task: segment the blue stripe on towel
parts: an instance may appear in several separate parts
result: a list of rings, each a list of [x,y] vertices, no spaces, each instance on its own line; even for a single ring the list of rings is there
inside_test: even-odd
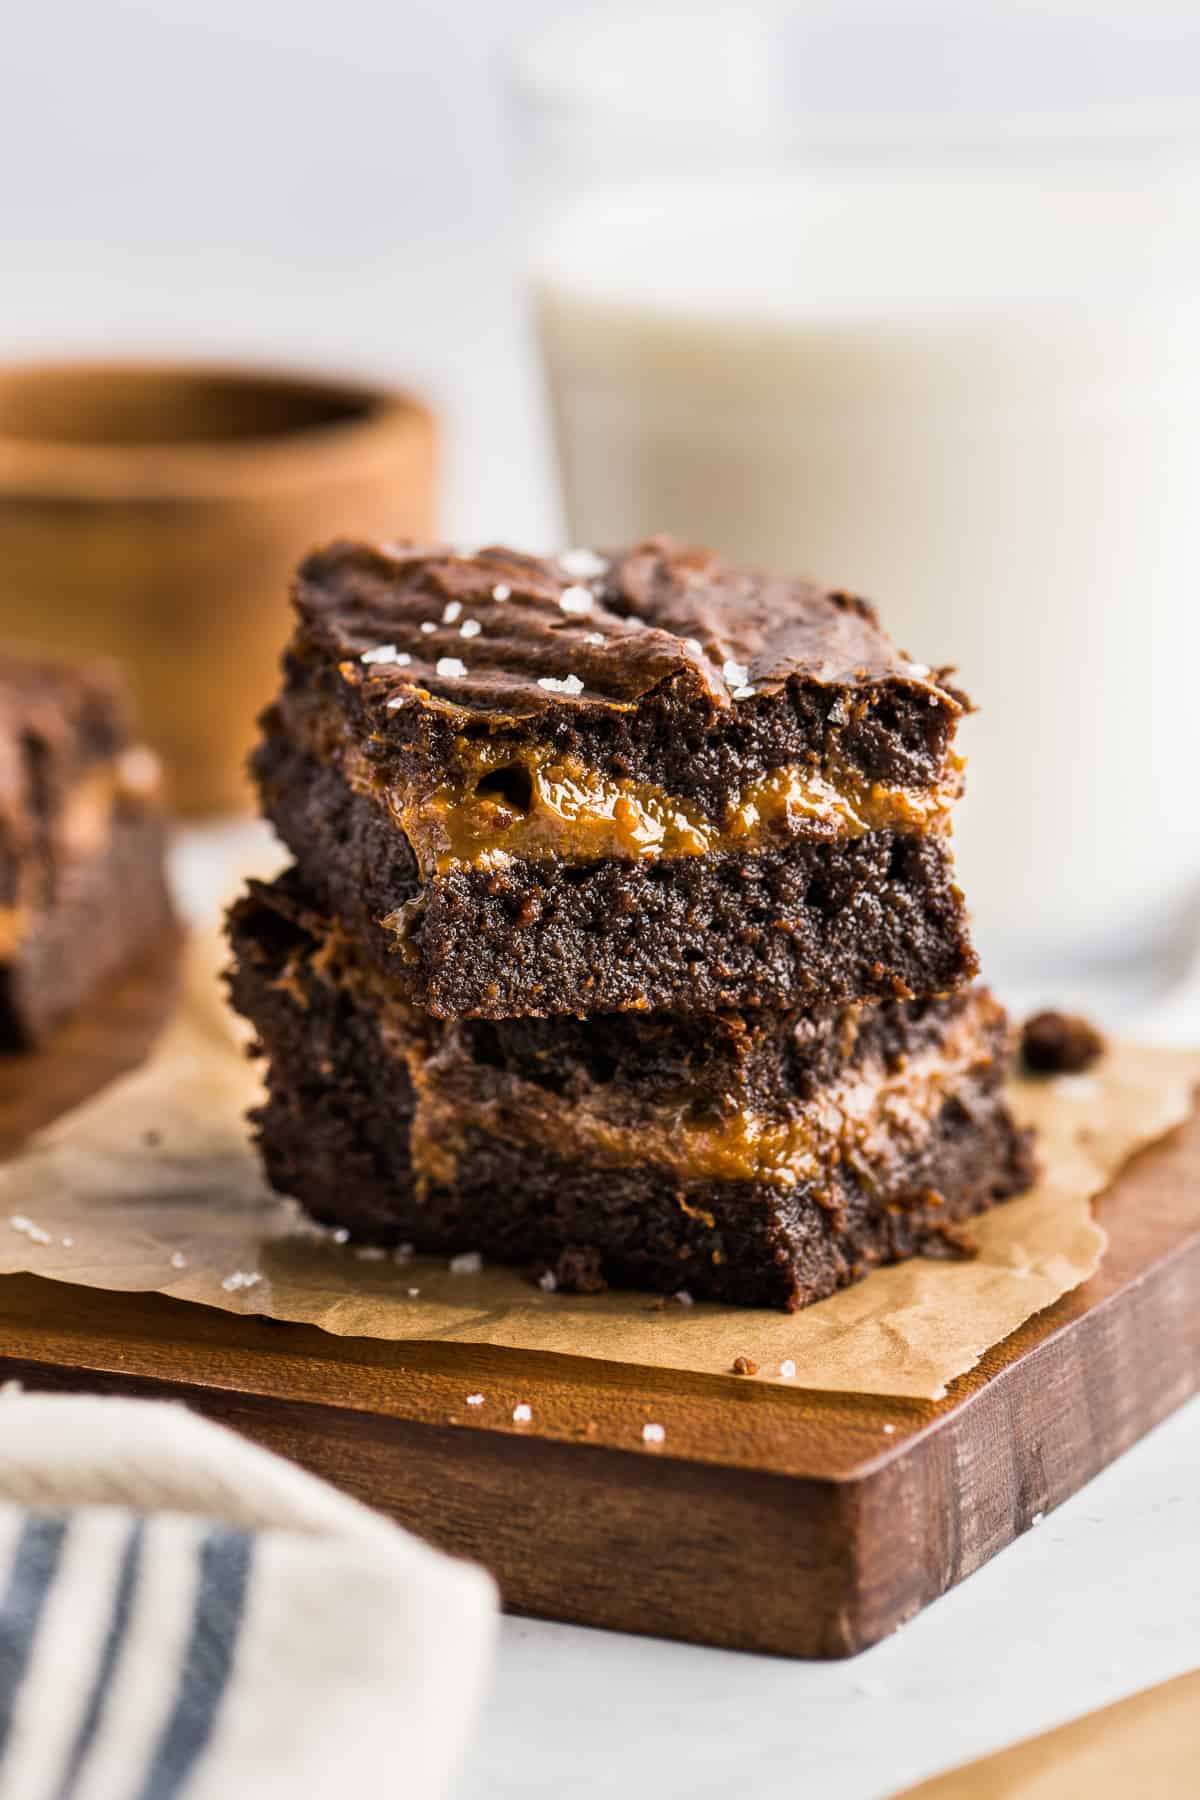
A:
[[[173,1800],[209,1741],[229,1678],[243,1615],[253,1556],[253,1536],[244,1531],[221,1527],[210,1531],[201,1545],[199,1585],[189,1640],[184,1655],[177,1692],[168,1720],[138,1795],[138,1800]]]
[[[67,1529],[67,1519],[53,1515],[31,1515],[22,1525],[0,1606],[0,1759],[4,1754],[11,1729],[19,1692],[30,1662],[39,1621],[60,1560]]]
[[[82,1766],[97,1733],[113,1676],[125,1638],[139,1577],[145,1529],[145,1521],[139,1517],[130,1527],[118,1574],[109,1627],[99,1657],[96,1674],[80,1726],[55,1800],[68,1800],[75,1789]]]

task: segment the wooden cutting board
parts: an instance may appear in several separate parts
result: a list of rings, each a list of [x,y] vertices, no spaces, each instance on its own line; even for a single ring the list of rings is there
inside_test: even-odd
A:
[[[0,1375],[36,1388],[174,1397],[303,1464],[447,1550],[480,1559],[497,1575],[508,1607],[540,1616],[743,1649],[810,1657],[850,1656],[895,1629],[1076,1490],[1200,1386],[1200,1116],[1139,1157],[1099,1204],[1112,1244],[1098,1276],[1014,1333],[938,1404],[852,1397],[517,1351],[334,1338],[312,1328],[239,1317],[157,1296],[123,1296],[20,1276],[0,1279]],[[163,961],[130,980],[44,1054],[0,1062],[0,1153],[140,1059],[169,1003],[169,967]],[[644,1447],[640,1427],[653,1419],[667,1428],[662,1448]],[[517,1402],[531,1405],[531,1423],[511,1421]],[[470,1392],[485,1393],[485,1407],[467,1407]]]

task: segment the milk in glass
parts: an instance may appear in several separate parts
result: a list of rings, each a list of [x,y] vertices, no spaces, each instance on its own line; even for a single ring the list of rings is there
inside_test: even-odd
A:
[[[572,540],[610,545],[664,529],[776,570],[809,574],[876,598],[888,628],[919,661],[954,663],[980,711],[963,728],[970,771],[956,829],[959,866],[985,949],[1029,965],[1139,954],[1166,944],[1189,922],[1200,881],[1200,827],[1193,787],[1200,737],[1200,229],[1194,159],[1187,146],[1155,144],[1118,158],[1057,148],[818,161],[807,172],[589,183],[545,220],[535,251],[535,295]]]

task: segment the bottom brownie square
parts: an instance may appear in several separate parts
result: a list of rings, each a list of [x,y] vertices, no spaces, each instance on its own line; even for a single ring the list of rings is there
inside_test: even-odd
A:
[[[1033,1166],[1028,1136],[1014,1125],[1003,1094],[1009,1041],[1004,1011],[983,987],[942,999],[846,1007],[822,1016],[771,1011],[679,1019],[663,1015],[439,1022],[395,998],[386,977],[349,936],[308,902],[293,871],[271,886],[256,883],[231,912],[232,999],[254,1025],[268,1064],[268,1098],[254,1119],[269,1179],[322,1222],[379,1244],[407,1241],[426,1253],[480,1252],[487,1258],[551,1270],[562,1289],[621,1284],[747,1304],[797,1309],[858,1278],[873,1265],[923,1253],[960,1254],[959,1222],[1029,1185]]]

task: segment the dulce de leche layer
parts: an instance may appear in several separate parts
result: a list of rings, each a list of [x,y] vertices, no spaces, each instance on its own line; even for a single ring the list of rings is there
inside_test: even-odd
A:
[[[962,786],[962,760],[952,754],[938,783],[914,789],[870,781],[859,771],[830,757],[823,767],[789,765],[750,782],[731,796],[719,819],[652,782],[613,777],[545,743],[463,739],[457,740],[451,774],[429,793],[417,794],[385,785],[375,764],[350,752],[340,764],[353,787],[385,805],[411,845],[424,879],[456,869],[498,867],[512,860],[554,857],[574,863],[611,859],[637,861],[779,847],[794,838],[843,839],[886,829],[908,834],[945,832]]]
[[[270,771],[270,739],[283,736],[378,805],[410,841],[423,879],[525,859],[642,861],[764,849],[793,840],[842,840],[887,830],[914,836],[943,833],[962,778],[952,739],[967,702],[944,670],[913,662],[889,641],[868,601],[809,582],[727,566],[710,550],[656,538],[622,551],[576,550],[548,560],[497,547],[471,553],[419,545],[334,545],[313,555],[300,570],[295,592],[297,621],[278,704],[267,714],[256,769]]]
[[[687,1185],[716,1181],[764,1183],[783,1187],[822,1182],[843,1162],[863,1181],[922,1148],[944,1106],[972,1080],[998,1081],[1007,1044],[1005,1014],[990,992],[981,987],[911,1014],[892,1002],[893,1029],[882,1038],[865,1030],[879,1009],[860,1005],[834,1010],[820,1028],[829,1038],[828,1077],[767,1108],[751,1103],[736,1060],[730,1060],[723,1080],[692,1086],[686,1079],[646,1100],[641,1085],[617,1079],[576,1083],[573,1091],[500,1067],[460,1031],[397,999],[393,987],[345,932],[306,907],[298,913],[304,937],[274,979],[304,1009],[313,980],[342,990],[373,1019],[384,1049],[406,1070],[413,1098],[409,1156],[419,1185],[452,1185],[468,1134],[474,1131],[520,1144],[550,1143],[592,1165],[615,1167],[657,1166]],[[811,1021],[797,1021],[796,1029],[812,1033]],[[296,911],[284,897],[281,909]]]
[[[978,989],[949,1018],[941,1040],[889,1063],[875,1056],[854,1064],[793,1109],[772,1116],[732,1103],[717,1113],[691,1109],[686,1098],[631,1115],[625,1101],[601,1090],[586,1098],[567,1097],[534,1083],[508,1080],[499,1094],[444,1052],[431,1054],[402,1028],[391,1040],[405,1055],[416,1098],[409,1146],[415,1176],[427,1185],[450,1182],[465,1134],[474,1129],[512,1142],[549,1143],[589,1164],[616,1167],[653,1165],[685,1183],[750,1182],[789,1187],[804,1183],[823,1184],[839,1164],[848,1164],[861,1181],[879,1180],[893,1163],[921,1149],[945,1105],[972,1079],[995,1077],[1004,1040],[1002,1009],[986,989]]]

